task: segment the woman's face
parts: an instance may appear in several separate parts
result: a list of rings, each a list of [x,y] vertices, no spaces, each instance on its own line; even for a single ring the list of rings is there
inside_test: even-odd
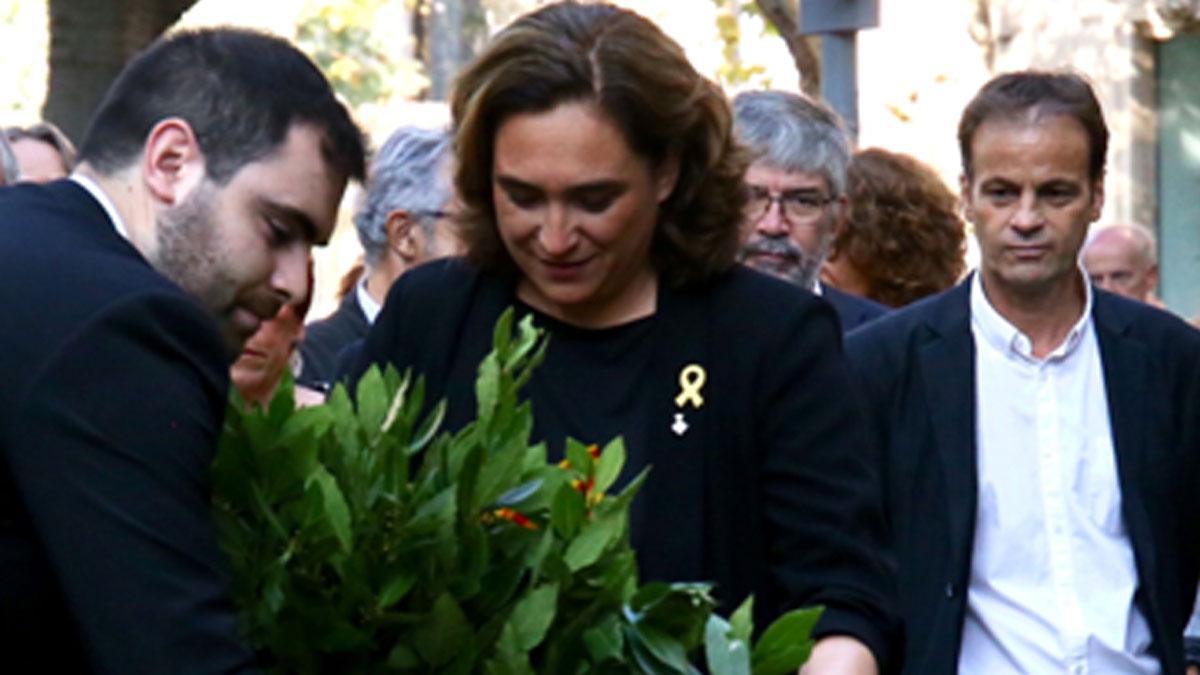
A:
[[[672,193],[678,173],[678,162],[672,160],[657,168],[629,148],[620,130],[592,103],[570,101],[545,112],[514,115],[501,124],[495,136],[492,174],[494,208],[500,237],[522,274],[517,293],[526,303],[554,317],[582,327],[612,326],[654,313],[658,279],[649,257],[660,204]]]

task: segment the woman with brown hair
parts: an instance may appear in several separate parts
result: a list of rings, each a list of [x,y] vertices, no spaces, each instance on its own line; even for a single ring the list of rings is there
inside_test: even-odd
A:
[[[828,608],[815,633],[820,639],[810,668],[870,673],[887,660],[895,629],[887,564],[882,560],[883,523],[865,457],[868,445],[855,409],[834,392],[849,390],[835,315],[828,306],[787,283],[736,265],[746,159],[731,137],[731,112],[720,90],[694,70],[679,47],[644,17],[610,5],[564,2],[542,7],[505,28],[459,78],[452,98],[457,173],[467,257],[428,264],[403,276],[392,289],[358,366],[384,361],[425,375],[432,399],[447,398],[449,427],[462,426],[475,411],[473,382],[478,364],[490,347],[493,323],[511,305],[550,334],[547,356],[524,391],[535,412],[534,436],[560,455],[567,437],[601,443],[621,434],[629,453],[623,481],[652,464],[651,476],[631,508],[631,535],[643,579],[716,581],[715,593],[726,613],[753,592],[759,626],[788,608],[820,604]]]
[[[910,156],[873,148],[855,153],[849,166],[847,180],[850,209],[847,221],[836,236],[822,275],[823,281],[844,290],[895,308],[952,287],[965,272],[965,224],[959,215],[957,198],[932,168]]]

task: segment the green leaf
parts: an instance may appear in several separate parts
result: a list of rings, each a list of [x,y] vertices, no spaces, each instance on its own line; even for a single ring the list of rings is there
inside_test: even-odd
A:
[[[495,353],[490,353],[481,363],[478,370],[478,377],[476,385],[477,415],[481,424],[491,420],[498,403],[499,395],[501,370],[498,358]]]
[[[542,478],[532,480],[528,481],[509,490],[501,495],[495,502],[497,507],[513,507],[518,506],[527,499],[535,495],[545,482]]]
[[[513,331],[514,309],[509,307],[502,312],[495,325],[493,335],[493,346],[494,350],[500,359],[508,359],[509,352],[513,337]]]
[[[596,626],[583,632],[583,639],[589,654],[594,662],[598,663],[608,660],[620,660],[624,645],[624,641],[619,620],[615,614],[610,614]]]
[[[372,439],[379,434],[391,403],[391,399],[386,392],[383,376],[377,366],[371,366],[359,381],[356,392],[356,398],[359,423]]]
[[[810,633],[823,612],[823,607],[793,610],[783,615],[767,628],[753,649],[752,656],[752,667],[755,675],[782,675],[795,672],[808,658],[814,643]]]
[[[753,632],[753,615],[754,597],[750,594],[734,612],[731,616],[730,621],[730,625],[731,637],[749,644],[751,640]]]
[[[441,666],[447,664],[457,656],[460,651],[473,643],[473,628],[457,602],[447,592],[438,597],[427,617],[414,631],[414,645],[416,650],[427,663],[434,666]]]
[[[609,442],[602,452],[596,464],[593,490],[605,493],[617,478],[626,460],[626,452],[623,440],[619,437]]]
[[[651,627],[636,625],[626,625],[624,632],[626,640],[644,672],[655,673],[667,673],[685,675],[690,672],[685,650],[681,645],[666,635]]]
[[[710,675],[751,675],[751,658],[749,649],[745,641],[731,637],[731,625],[714,613],[709,617],[705,631],[705,649],[706,661]]]
[[[566,456],[570,464],[570,469],[585,477],[592,476],[594,472],[593,463],[593,459],[586,446],[578,441],[568,438],[566,442]]]
[[[595,562],[608,547],[612,544],[623,534],[625,521],[621,514],[612,514],[607,516],[595,518],[582,529],[578,537],[571,541],[563,557],[565,563],[573,573]]]
[[[411,589],[417,579],[417,575],[412,572],[404,572],[391,579],[384,587],[380,594],[378,604],[379,609],[388,609],[404,597]]]
[[[351,552],[353,544],[350,513],[344,496],[338,485],[337,479],[323,466],[318,465],[308,479],[306,487],[315,483],[321,492],[322,500],[327,520],[334,534],[345,552]]]
[[[535,588],[531,591],[515,605],[508,622],[513,628],[519,649],[529,651],[541,644],[556,614],[558,595],[558,587],[554,583]]]
[[[571,540],[578,534],[587,517],[585,499],[579,491],[570,485],[563,483],[555,495],[551,507],[551,524],[555,531],[565,540]]]

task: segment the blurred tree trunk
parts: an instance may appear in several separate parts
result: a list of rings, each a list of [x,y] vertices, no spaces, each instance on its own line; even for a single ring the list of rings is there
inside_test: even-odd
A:
[[[425,97],[431,100],[444,100],[448,98],[455,76],[477,53],[487,36],[486,16],[480,0],[420,0],[413,14],[413,33],[415,40],[416,56],[424,65],[431,83]]]
[[[49,0],[50,29],[49,90],[42,116],[57,124],[76,143],[81,142],[92,113],[115,77],[128,60],[172,25],[197,0]]]
[[[820,63],[812,43],[808,37],[800,33],[801,28],[795,8],[797,4],[794,0],[754,0],[757,6],[770,25],[774,27],[784,41],[792,57],[800,77],[801,90],[816,99],[820,97],[820,82],[821,78]]]

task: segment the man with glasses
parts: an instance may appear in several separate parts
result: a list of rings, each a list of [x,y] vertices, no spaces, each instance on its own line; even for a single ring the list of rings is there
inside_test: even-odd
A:
[[[850,157],[849,142],[840,119],[827,107],[796,94],[779,91],[758,91],[742,93],[734,99],[735,128],[740,141],[750,149],[755,160],[745,174],[749,195],[744,224],[748,231],[741,258],[746,265],[785,279],[824,297],[836,310],[845,332],[884,314],[886,307],[819,283],[819,274],[834,238],[847,217],[846,172]]]
[[[364,272],[333,314],[306,327],[304,342],[300,346],[296,381],[303,386],[323,393],[335,379],[343,350],[365,337],[394,281],[407,270],[428,260],[455,254],[460,246],[452,227],[452,187],[450,183],[450,137],[446,131],[401,127],[392,134],[378,151],[369,172],[365,196],[354,220],[359,238],[364,250]]]

